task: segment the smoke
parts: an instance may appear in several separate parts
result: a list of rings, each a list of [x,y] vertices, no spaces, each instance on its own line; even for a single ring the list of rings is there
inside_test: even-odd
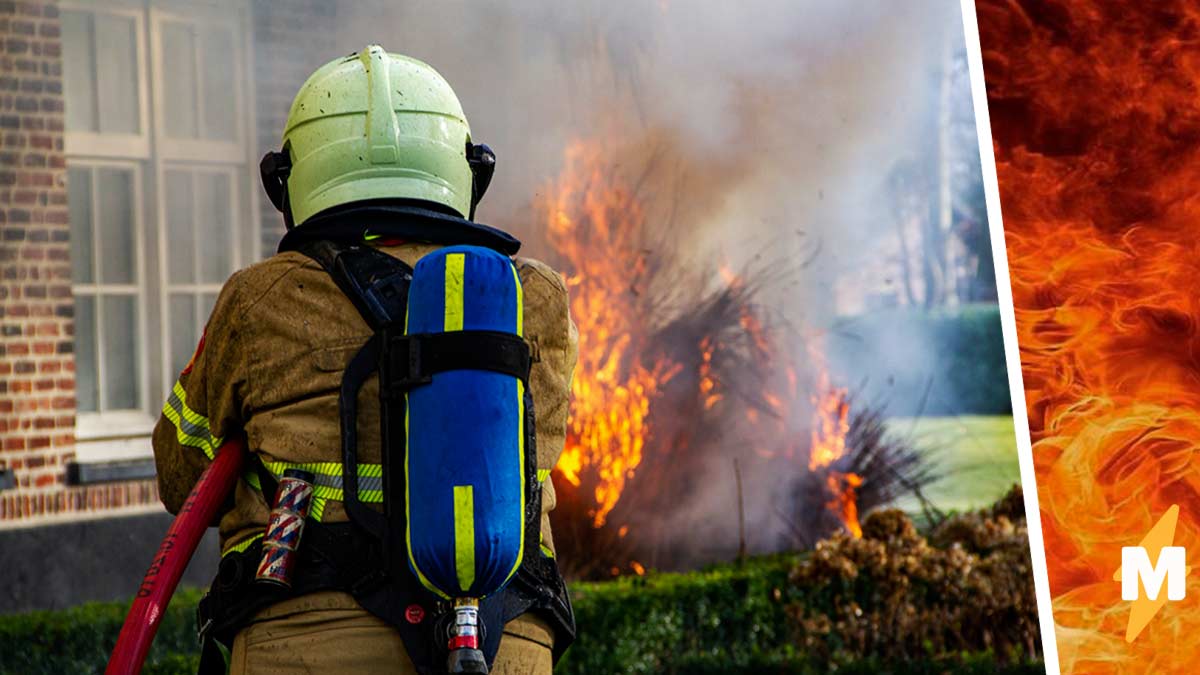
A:
[[[675,217],[687,222],[688,237],[677,245],[698,252],[720,251],[735,266],[769,246],[782,264],[804,260],[819,246],[819,253],[789,305],[803,308],[817,324],[840,312],[834,286],[837,276],[880,265],[885,254],[878,243],[893,239],[893,207],[885,192],[888,173],[899,159],[926,154],[936,139],[935,87],[947,40],[962,42],[958,3],[948,0],[915,3],[757,0],[734,3],[660,0],[558,2],[551,0],[492,3],[451,0],[437,3],[344,2],[338,5],[338,51],[349,53],[372,41],[431,63],[455,86],[473,126],[473,136],[495,147],[501,159],[492,190],[479,209],[479,218],[528,236],[534,233],[529,204],[536,193],[562,168],[563,148],[571,139],[600,137],[631,154],[627,168],[637,173],[651,156],[670,165]]]

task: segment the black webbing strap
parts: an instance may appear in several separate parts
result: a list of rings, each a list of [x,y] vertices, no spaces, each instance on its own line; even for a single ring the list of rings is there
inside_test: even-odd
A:
[[[465,330],[439,333],[407,335],[385,332],[385,348],[386,370],[389,374],[388,393],[395,395],[431,381],[432,375],[451,370],[484,370],[513,376],[528,384],[531,362],[530,348],[524,339],[514,334],[494,331]]]
[[[390,324],[402,325],[406,309],[408,285],[411,281],[412,269],[404,262],[366,245],[343,244],[325,240],[309,240],[298,250],[314,259],[323,267],[373,330],[377,331]]]
[[[378,539],[383,540],[387,532],[387,519],[385,515],[368,507],[360,501],[358,487],[357,430],[358,411],[357,404],[358,394],[365,382],[376,372],[381,354],[382,333],[376,332],[354,356],[344,372],[339,392],[340,431],[342,440],[343,490],[343,505],[352,520]]]

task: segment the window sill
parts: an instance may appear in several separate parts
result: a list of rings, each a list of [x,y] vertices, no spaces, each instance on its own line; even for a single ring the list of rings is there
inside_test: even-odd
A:
[[[76,486],[150,479],[156,476],[155,465],[153,459],[135,459],[129,460],[86,462],[74,462],[68,463],[66,477],[68,485]]]
[[[82,413],[77,416],[76,427],[76,442],[84,442],[110,440],[125,440],[149,437],[154,427],[155,419],[141,411],[120,411],[100,413]]]

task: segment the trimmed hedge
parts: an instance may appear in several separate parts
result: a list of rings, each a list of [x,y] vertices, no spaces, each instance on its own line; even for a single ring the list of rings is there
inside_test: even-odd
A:
[[[889,416],[984,414],[1012,414],[998,305],[990,304],[973,304],[958,307],[929,310],[906,308],[887,309],[840,320],[830,342],[830,357],[835,369],[847,383],[857,387],[860,382],[866,382],[865,400],[885,406]],[[922,410],[922,396],[928,385],[929,394]]]
[[[15,674],[102,673],[128,609],[128,603],[112,602],[108,603],[91,603],[60,611],[43,611],[0,616],[0,673]],[[178,591],[166,611],[143,672],[164,675],[170,673],[195,672],[198,654],[194,611],[203,592],[195,588]],[[186,663],[190,670],[180,669]]]
[[[803,557],[780,555],[684,574],[652,574],[646,577],[573,585],[581,635],[555,672],[570,674],[637,673],[827,673],[828,664],[810,661],[797,651],[791,611],[812,601],[813,590],[788,582]],[[125,603],[96,603],[58,612],[40,612],[0,617],[0,673],[101,673],[125,612]],[[200,591],[188,590],[177,595],[168,610],[144,672],[159,675],[195,673],[197,661],[193,613]],[[1007,665],[985,652],[937,655],[901,663],[876,657],[841,663],[837,671],[844,673],[1041,673],[1042,665],[1032,662]]]

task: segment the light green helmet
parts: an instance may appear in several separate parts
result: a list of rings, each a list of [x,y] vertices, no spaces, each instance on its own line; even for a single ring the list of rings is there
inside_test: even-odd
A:
[[[473,211],[473,173],[468,161],[470,130],[458,99],[446,80],[425,62],[389,52],[377,45],[370,45],[356,54],[334,60],[318,69],[303,84],[292,105],[283,137],[283,150],[290,158],[290,172],[286,174],[286,201],[290,204],[291,220],[298,225],[326,209],[348,203],[379,199],[409,199],[437,203],[467,218]]]

